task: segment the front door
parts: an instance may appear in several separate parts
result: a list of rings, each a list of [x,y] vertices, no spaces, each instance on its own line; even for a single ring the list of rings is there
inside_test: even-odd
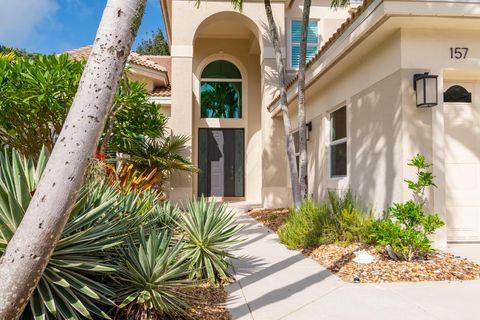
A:
[[[244,197],[244,129],[199,129],[198,142],[199,151],[198,156],[199,169],[200,169],[198,185],[198,195],[207,197],[211,196],[224,197]]]

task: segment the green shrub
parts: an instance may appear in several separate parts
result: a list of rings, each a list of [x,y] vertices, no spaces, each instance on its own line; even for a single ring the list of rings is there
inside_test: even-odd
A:
[[[198,201],[194,199],[188,202],[186,214],[179,221],[179,226],[185,236],[185,244],[184,251],[190,263],[191,273],[190,279],[207,279],[212,282],[218,282],[229,280],[231,276],[227,259],[233,257],[231,253],[233,245],[237,244],[236,234],[239,229],[235,217],[232,212],[228,211],[226,204],[212,201],[206,201],[203,197]]]
[[[127,235],[144,221],[142,216],[127,214],[131,212],[136,212],[144,200],[139,201],[135,204],[128,203],[125,197],[117,192],[115,188],[101,184],[85,185],[81,190],[77,201],[42,277],[30,300],[29,305],[21,318],[26,319],[46,319],[50,318],[65,319],[91,318],[94,314],[107,319],[106,313],[98,306],[113,304],[110,299],[113,294],[108,285],[101,281],[101,276],[116,269],[109,261],[109,252],[122,243]],[[33,161],[20,156],[18,152],[5,149],[0,155],[0,256],[4,252],[8,243],[19,225],[30,202],[46,163],[47,159],[45,151],[41,152],[36,165]]]
[[[278,230],[278,234],[281,241],[290,249],[295,249],[313,246],[319,244],[322,228],[322,220],[321,215],[325,208],[321,208],[311,200],[305,200],[298,209],[290,209],[290,211],[285,224]]]
[[[304,201],[298,210],[292,209],[285,224],[279,231],[280,240],[290,248],[302,248],[331,243],[348,244],[354,242],[368,242],[372,219],[371,215],[363,213],[360,205],[350,190],[342,195],[332,191],[328,193],[327,200],[318,205],[311,200]]]
[[[138,236],[128,242],[128,246],[120,254],[116,272],[113,278],[117,288],[116,293],[120,309],[117,313],[120,319],[155,319],[166,316],[178,316],[184,319],[189,317],[187,311],[189,307],[178,289],[191,286],[192,282],[186,279],[190,273],[186,259],[182,252],[183,243],[178,240],[173,240],[170,231],[153,232],[147,237],[144,231],[140,229]]]
[[[426,188],[430,186],[435,186],[433,182],[433,176],[429,169],[432,165],[425,161],[424,156],[417,154],[407,165],[417,168],[417,181],[406,180],[407,185],[413,192],[415,200],[410,200],[404,203],[396,203],[389,209],[387,218],[374,222],[371,233],[371,238],[377,243],[382,246],[389,246],[389,255],[394,259],[400,259],[409,261],[418,257],[422,257],[432,251],[431,242],[428,237],[444,224],[437,214],[426,215],[425,210],[425,205],[426,201],[425,194]]]

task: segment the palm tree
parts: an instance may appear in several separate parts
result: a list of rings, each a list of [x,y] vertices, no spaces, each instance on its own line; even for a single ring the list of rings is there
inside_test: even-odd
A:
[[[161,137],[156,139],[143,136],[123,139],[122,143],[117,147],[117,151],[123,154],[120,159],[123,162],[133,164],[134,168],[140,172],[146,172],[156,169],[156,184],[160,186],[168,179],[172,172],[177,171],[198,172],[197,167],[192,164],[184,155],[186,150],[186,144],[190,138],[183,135],[166,135],[164,131]]]
[[[306,52],[308,31],[311,0],[304,0],[300,48],[298,79],[298,116],[297,114],[299,133],[299,177],[300,193],[302,198],[306,198],[308,195],[308,179],[307,175],[308,165],[306,138],[306,125],[305,102],[305,82],[306,60]]]
[[[18,319],[22,313],[41,277],[66,224],[82,185],[89,161],[95,151],[108,114],[112,106],[116,89],[127,58],[142,18],[147,0],[109,0],[103,13],[91,54],[82,76],[78,90],[56,144],[49,159],[42,177],[19,226],[4,252],[0,262],[0,319]],[[16,191],[20,194],[29,191],[24,189]]]

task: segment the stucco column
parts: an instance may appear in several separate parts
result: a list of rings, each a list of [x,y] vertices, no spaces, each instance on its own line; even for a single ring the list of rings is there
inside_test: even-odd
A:
[[[172,48],[172,77],[171,81],[172,93],[172,98],[171,117],[169,121],[170,129],[176,134],[186,135],[190,137],[193,137],[192,126],[192,102],[193,104],[192,78],[193,72],[192,68],[193,46],[173,46]],[[183,173],[174,173],[171,178],[169,196],[172,203],[184,202],[192,196],[193,188],[191,174]],[[192,158],[192,139],[187,144],[186,156],[191,160]]]
[[[262,157],[262,178],[263,182],[262,195],[262,200],[263,206],[268,208],[279,207],[287,207],[291,205],[291,201],[290,190],[288,180],[289,175],[288,170],[284,136],[283,120],[280,116],[272,117],[267,108],[269,103],[278,92],[278,84],[276,68],[276,64],[273,53],[273,47],[263,48],[263,54],[261,62],[262,74],[262,147],[263,152]]]
[[[438,187],[433,189],[433,197],[434,201],[433,208],[434,212],[438,214],[442,220],[446,223],[446,190],[445,167],[445,134],[444,111],[444,106],[442,97],[444,92],[443,87],[443,78],[441,70],[431,70],[432,74],[436,74],[440,75],[438,79],[438,90],[439,104],[432,109],[432,150],[433,174],[435,177],[435,183]],[[447,228],[445,226],[437,230],[434,241],[435,247],[444,248],[447,246]]]

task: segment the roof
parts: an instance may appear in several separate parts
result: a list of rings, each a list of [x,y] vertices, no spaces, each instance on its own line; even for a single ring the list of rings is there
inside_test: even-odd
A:
[[[169,85],[165,87],[155,87],[151,93],[150,94],[151,96],[158,97],[170,97],[171,95],[171,86]]]
[[[350,16],[336,31],[324,44],[316,53],[315,56],[310,59],[306,65],[306,70],[308,70],[316,61],[322,57],[329,48],[334,44],[336,40],[340,38],[344,33],[357,19],[369,6],[374,0],[364,0],[362,4],[354,10],[352,10]],[[294,83],[298,80],[298,72],[289,82],[286,88],[287,90],[292,87]],[[281,95],[276,95],[272,101],[267,108],[269,109],[279,101]]]
[[[143,55],[143,57],[144,57],[155,62],[156,63],[166,69],[169,79],[171,79],[171,69],[172,71],[171,64],[171,56],[151,55]]]
[[[134,52],[131,52],[129,56],[127,61],[131,64],[133,64],[153,70],[158,71],[164,72],[168,72],[166,68],[161,64],[158,63],[151,59]],[[65,52],[65,53],[69,55],[73,58],[77,60],[83,60],[88,58],[90,54],[92,49],[91,45],[84,47]]]
[[[167,79],[170,79],[171,71],[171,57],[169,56],[141,55],[132,51],[129,56],[127,61],[131,64],[143,67],[152,70],[162,72],[167,74]],[[92,49],[91,45],[65,52],[66,54],[70,55],[73,59],[78,60],[84,60],[88,58]],[[150,93],[151,96],[156,97],[171,97],[171,86],[169,85],[162,87],[155,87]]]

